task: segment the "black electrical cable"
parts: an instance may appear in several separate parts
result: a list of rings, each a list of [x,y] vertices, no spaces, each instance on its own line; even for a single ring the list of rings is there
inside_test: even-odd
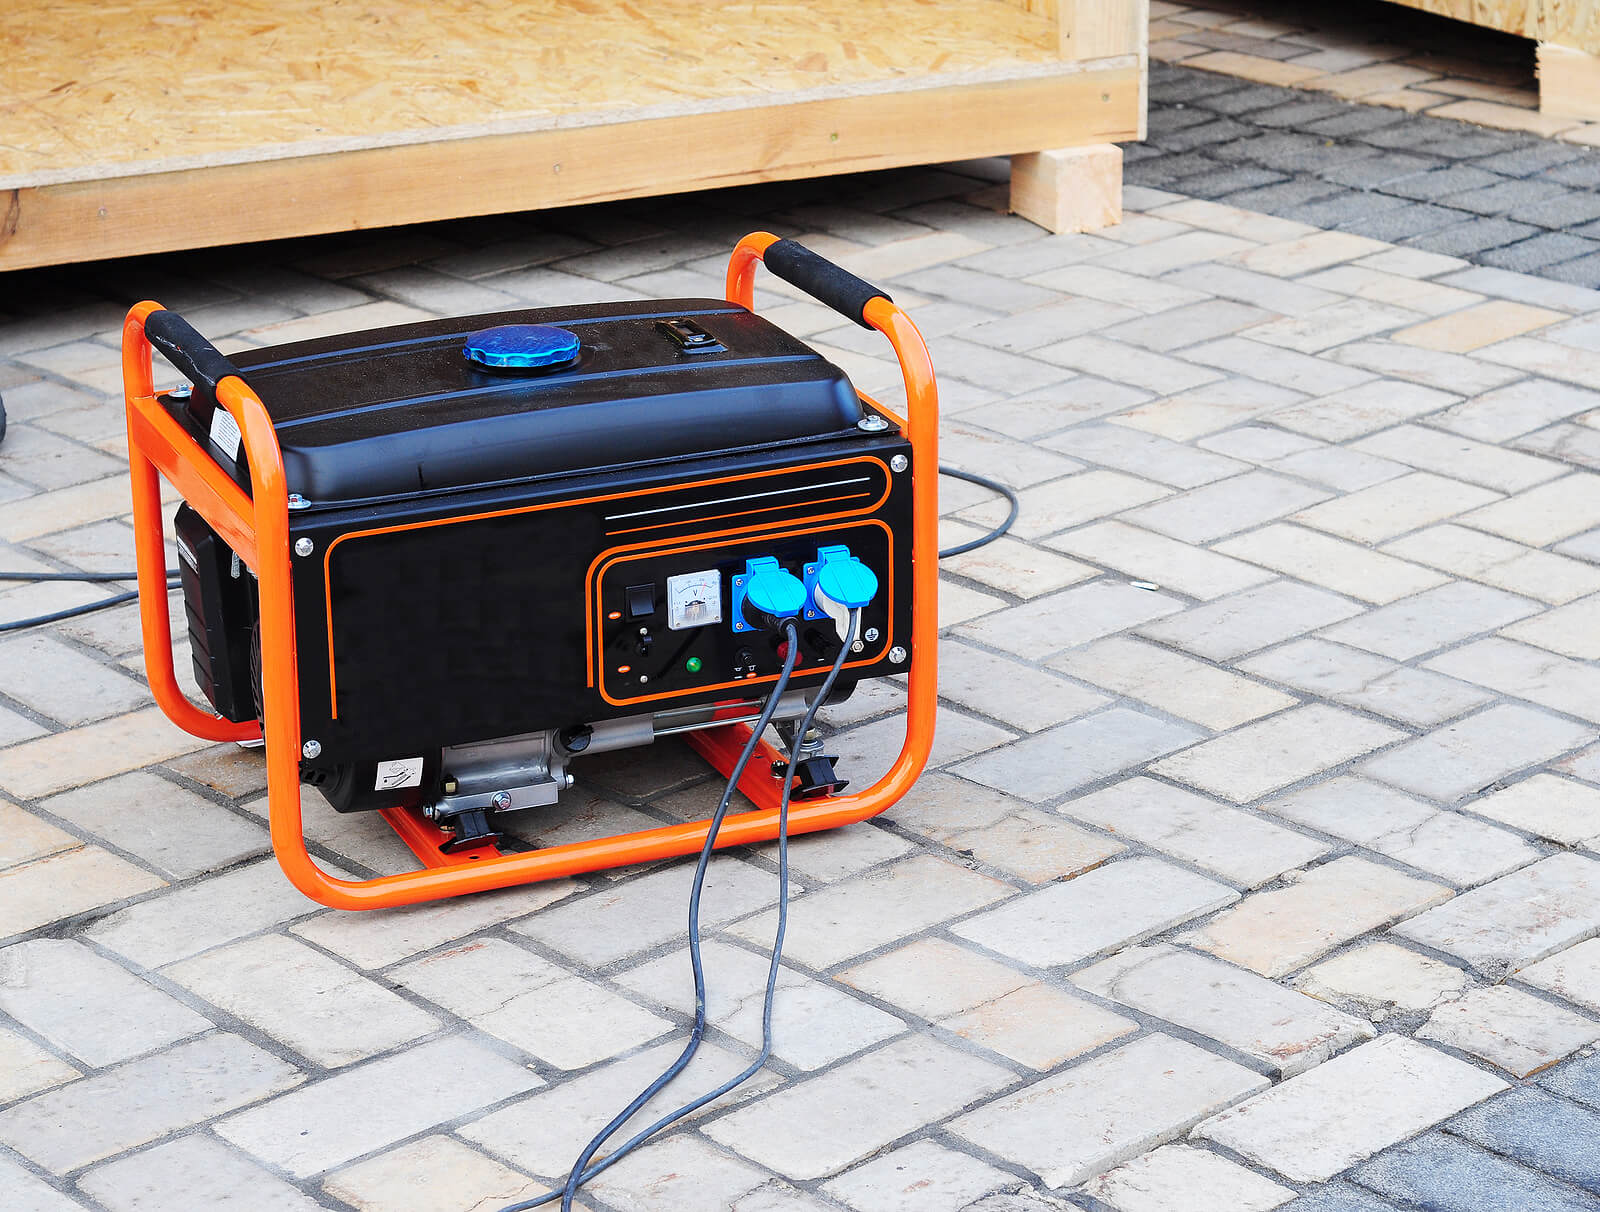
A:
[[[1019,515],[1020,503],[1017,495],[1012,489],[992,479],[945,465],[939,465],[939,473],[984,487],[1004,497],[1009,505],[1007,517],[999,526],[976,539],[939,551],[938,556],[942,559],[972,551],[994,541],[1007,533]]]
[[[526,1212],[561,1197],[563,1212],[568,1212],[578,1188],[681,1119],[732,1090],[759,1071],[770,1057],[773,1045],[772,1014],[787,922],[788,902],[788,812],[800,742],[830,692],[856,637],[861,611],[853,609],[842,648],[796,729],[796,742],[790,752],[779,809],[779,887],[778,918],[763,1001],[762,1045],[756,1061],[721,1085],[661,1117],[592,1166],[588,1164],[594,1153],[631,1117],[683,1070],[697,1049],[705,1029],[705,1011],[698,914],[699,895],[715,839],[738,782],[781,697],[799,649],[797,628],[791,619],[784,622],[790,655],[746,746],[734,766],[702,850],[690,903],[690,956],[696,980],[696,1014],[690,1042],[678,1059],[592,1139],[573,1167],[562,1190],[505,1206],[499,1212]]]
[[[137,590],[116,594],[111,597],[41,615],[0,623],[0,634],[22,630],[87,614],[136,600],[139,595]],[[73,582],[102,583],[137,580],[137,573],[68,573],[0,572],[0,581],[39,582]],[[168,569],[168,591],[180,587],[178,569]]]

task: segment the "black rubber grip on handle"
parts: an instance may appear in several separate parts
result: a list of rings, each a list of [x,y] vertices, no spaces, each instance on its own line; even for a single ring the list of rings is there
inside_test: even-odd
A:
[[[793,240],[780,238],[763,252],[763,261],[771,272],[864,327],[871,327],[864,318],[864,309],[871,300],[877,298],[892,299],[886,292],[838,266]]]
[[[145,320],[144,329],[147,338],[177,369],[214,399],[217,385],[222,379],[239,373],[236,367],[204,337],[176,312],[163,309],[151,313]]]

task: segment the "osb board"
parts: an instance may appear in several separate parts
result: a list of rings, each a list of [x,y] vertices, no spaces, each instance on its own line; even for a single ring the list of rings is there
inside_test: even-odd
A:
[[[898,91],[604,124],[579,125],[67,183],[0,193],[0,270],[281,237],[583,203],[636,196],[1133,139],[1142,129],[1141,72],[1136,62],[982,83],[940,84],[934,76]]]
[[[1410,7],[1519,36],[1600,54],[1600,0],[1392,0]]]
[[[1000,0],[429,0],[0,0],[0,189],[436,140],[737,108],[782,99],[812,100],[892,89],[922,79],[995,79],[1060,66],[1056,27],[1048,17]]]

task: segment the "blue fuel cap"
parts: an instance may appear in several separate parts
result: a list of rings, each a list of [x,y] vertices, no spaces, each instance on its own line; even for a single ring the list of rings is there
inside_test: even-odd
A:
[[[549,325],[506,325],[481,330],[468,336],[464,344],[464,355],[477,366],[493,370],[512,371],[557,369],[575,361],[580,351],[579,338],[569,330]]]

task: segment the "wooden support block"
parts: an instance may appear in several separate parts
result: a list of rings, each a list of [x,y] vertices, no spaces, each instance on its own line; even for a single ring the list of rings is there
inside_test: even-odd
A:
[[[1112,143],[1012,155],[1011,159],[1011,211],[1055,233],[1093,231],[1122,221],[1122,150]]]
[[[1541,42],[1538,46],[1537,55],[1540,113],[1552,116],[1600,122],[1600,56],[1552,43]]]

